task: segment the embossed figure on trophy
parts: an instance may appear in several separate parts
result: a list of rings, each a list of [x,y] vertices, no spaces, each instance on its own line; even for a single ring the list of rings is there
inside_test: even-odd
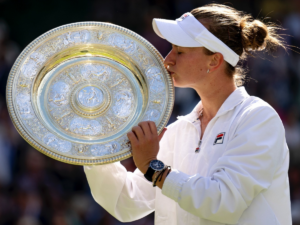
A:
[[[98,96],[97,98],[97,94],[94,87],[92,87],[91,90],[91,92],[89,92],[89,96],[91,97],[87,98],[87,103],[90,103],[91,100],[93,102],[91,103],[100,102]]]
[[[53,42],[49,42],[49,48],[51,48],[53,52],[56,52],[62,48],[62,42],[61,38],[56,38],[58,39],[51,41]]]
[[[97,35],[98,40],[102,40],[104,37],[104,32],[103,31],[99,31]]]
[[[24,104],[20,106],[20,114],[31,114],[30,106],[29,103],[25,102],[27,103],[24,103]]]
[[[54,116],[54,118],[57,122],[58,123],[61,125],[63,124],[63,119],[72,114],[73,113],[69,111],[69,112],[66,113],[61,116]]]
[[[28,78],[33,79],[37,72],[37,68],[38,66],[36,62],[34,60],[30,59],[31,60],[27,60],[29,61],[24,65],[23,66],[21,69],[22,72],[24,76]]]
[[[58,93],[56,93],[53,99],[49,99],[50,103],[52,100],[55,104],[56,102],[56,105],[60,106],[64,103],[61,102],[64,101],[66,99],[64,94]]]
[[[73,72],[71,72],[67,73],[67,74],[74,83],[75,84],[79,83],[81,80],[81,79],[74,75]]]
[[[101,71],[95,70],[90,70],[90,75],[93,75],[99,77],[106,75],[109,76],[110,74],[109,68],[106,66],[103,67],[99,70]]]
[[[115,82],[114,84],[110,86],[112,88],[120,84],[124,81],[126,80],[122,77],[120,78],[121,77],[117,78],[116,84]]]
[[[64,45],[68,45],[71,41],[71,40],[70,36],[71,32],[69,32],[65,35],[64,40]]]
[[[122,45],[123,50],[125,50],[125,51],[130,49],[134,47],[134,42],[132,41],[130,41],[128,45],[124,40],[124,45]]]
[[[46,144],[49,145],[54,142],[57,142],[57,138],[53,136],[50,136],[47,141]],[[56,145],[56,144],[55,143],[55,145]]]
[[[144,69],[149,67],[150,66],[154,65],[150,58],[146,56],[148,55],[147,54],[139,48],[137,49],[138,55],[138,60],[140,61],[141,65]]]
[[[77,149],[78,153],[82,153],[80,154],[87,152],[88,150],[88,146],[80,145],[76,147],[78,148]]]
[[[124,92],[120,92],[115,95],[116,101],[115,105],[113,106],[113,110],[115,114],[119,117],[125,117],[129,115],[131,111],[131,106],[133,99],[132,95],[131,93],[127,91],[122,91]]]
[[[160,92],[164,90],[164,85],[163,78],[162,80],[163,75],[160,69],[156,67],[150,67],[146,72],[147,77],[150,84],[150,89],[151,91],[156,93]]]
[[[109,123],[108,126],[109,128],[116,129],[116,125],[113,123],[112,122],[109,117],[105,115],[105,117]]]
[[[22,117],[22,118],[26,118],[28,119],[32,117],[33,115],[32,109],[31,106],[31,102],[30,98],[29,93],[20,93],[17,97],[17,103],[19,108],[19,112]]]
[[[97,135],[102,131],[102,127],[98,121],[96,120],[83,119],[83,118],[78,117],[74,119],[73,119],[70,124],[70,128],[71,132],[82,135],[87,135],[91,136],[93,135]]]
[[[151,110],[147,112],[146,113],[145,118],[144,116],[144,121],[157,121],[155,120],[159,119],[160,115],[159,111],[158,111],[154,109],[152,110]]]
[[[92,125],[88,125],[85,127],[81,126],[83,127],[78,127],[73,130],[77,133],[85,133],[86,130],[92,130],[94,129],[90,126]]]
[[[69,86],[65,83],[60,81],[56,83],[51,87],[51,90],[49,98],[49,102],[53,102],[55,105],[60,106],[61,106],[67,103],[68,102],[67,95],[68,91],[69,93]]]
[[[102,156],[107,154],[106,148],[104,146],[100,145],[93,145],[91,148],[91,152],[93,156]]]
[[[23,78],[20,78],[18,81],[19,88],[20,86],[23,90],[24,89],[30,86],[28,83],[30,83]]]
[[[40,65],[41,64],[45,62],[46,58],[47,57],[43,56],[45,55],[39,52],[35,52],[31,54],[30,58],[34,60],[36,63]]]
[[[108,152],[112,154],[116,152],[115,151],[118,149],[118,145],[116,143],[112,143],[112,144],[105,145],[106,148]]]

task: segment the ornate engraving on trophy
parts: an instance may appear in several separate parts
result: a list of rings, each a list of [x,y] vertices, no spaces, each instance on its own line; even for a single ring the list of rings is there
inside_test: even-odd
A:
[[[72,133],[85,138],[85,136],[95,136],[100,137],[108,134],[112,132],[117,132],[122,125],[127,122],[134,107],[135,101],[131,85],[124,75],[114,68],[106,64],[93,62],[90,62],[72,66],[60,72],[54,79],[49,89],[48,107],[48,111],[59,127],[63,129],[63,132]]]
[[[81,68],[81,73],[84,79],[86,80],[95,79],[99,80],[103,82],[107,80],[110,77],[112,70],[109,66],[103,65],[94,65],[90,63],[86,63],[88,64],[84,64]]]
[[[129,115],[132,111],[133,95],[128,91],[121,91],[117,93],[114,95],[115,103],[113,106],[113,111],[116,116],[121,117],[125,117]]]
[[[162,79],[162,74],[161,70],[157,67],[150,67],[146,72],[146,74],[148,81],[150,84],[150,92],[156,92],[154,93],[160,92],[164,90],[164,83]]]
[[[104,149],[102,145],[92,145],[91,148],[91,154],[94,156],[104,156],[106,153],[105,147]]]
[[[88,107],[95,107],[100,105],[103,101],[103,93],[99,88],[92,86],[87,86],[79,91],[78,98],[79,101],[83,106]]]
[[[50,147],[54,148],[54,149],[59,151],[65,153],[69,152],[71,150],[72,146],[71,142],[65,141],[58,138],[53,134],[51,133],[49,133],[45,135],[43,139],[43,142]]]
[[[19,77],[18,82],[17,88],[19,91],[20,92],[24,91],[29,88],[31,84],[31,80],[22,76],[23,77]]]
[[[35,76],[37,72],[37,65],[35,61],[31,59],[25,64],[24,64],[21,70],[24,76],[28,78],[31,78]]]
[[[59,37],[55,38],[53,40],[49,41],[47,45],[46,45],[48,49],[47,48],[47,52],[54,54],[55,53],[62,49],[64,45],[63,44],[63,39],[62,37]],[[51,49],[50,51],[48,50]],[[49,54],[48,56],[50,56]]]
[[[119,76],[116,80],[115,83],[114,83],[109,87],[113,88],[117,86],[123,82],[124,80],[125,82],[125,78]]]
[[[136,47],[136,43],[131,40],[132,39],[126,38],[122,35],[118,34],[113,34],[109,36],[110,40],[110,43],[111,41],[112,45],[124,51],[129,54],[131,54],[135,51]]]
[[[118,142],[115,141],[101,145],[92,145],[91,148],[91,154],[94,156],[101,156],[113,154],[119,151],[121,146],[120,145]]]
[[[19,107],[19,112],[22,118],[27,118],[25,119],[33,118],[33,110],[31,106],[31,102],[30,95],[28,94],[20,93],[17,97],[17,103]]]
[[[72,44],[85,43],[86,43],[91,39],[91,35],[89,31],[85,30],[81,30],[83,31],[68,32],[64,37],[64,41],[63,39],[64,45]]]
[[[107,126],[108,124],[108,128],[112,129],[113,130],[117,128],[115,123],[112,122],[110,118],[106,115],[105,116],[105,117],[108,122]]]
[[[91,120],[78,117],[77,117],[73,119],[70,124],[70,130],[74,133],[83,135],[94,136],[100,134],[102,130],[102,126],[100,124],[97,120]]]
[[[145,69],[149,67],[150,66],[154,65],[154,64],[153,60],[149,57],[147,53],[139,47],[137,47],[137,51],[135,52],[135,56],[137,60],[137,61],[143,69]]]
[[[42,64],[46,61],[46,57],[42,54],[36,51],[37,52],[33,52],[30,56],[30,58],[34,60],[37,64],[41,65]]]
[[[51,87],[49,99],[48,100],[57,106],[61,106],[66,104],[69,102],[67,96],[69,92],[70,88],[69,85],[61,81],[59,81],[56,83]]]
[[[155,109],[153,109],[148,111],[147,111],[145,115],[143,120],[146,121],[157,121],[159,119],[160,115],[161,115],[159,111]]]
[[[16,89],[12,95],[18,118],[21,124],[21,133],[29,136],[29,140],[33,139],[32,143],[48,150],[47,155],[55,155],[55,159],[65,155],[64,161],[69,161],[76,164],[90,163],[89,159],[97,160],[104,156],[104,164],[128,156],[131,145],[125,133],[127,129],[136,118],[140,118],[135,110],[141,110],[144,115],[143,120],[151,120],[159,124],[159,120],[165,112],[167,101],[168,89],[165,85],[164,71],[159,62],[160,58],[153,55],[154,50],[137,37],[114,27],[114,25],[97,26],[89,25],[80,27],[72,26],[52,31],[45,35],[38,44],[33,44],[19,63],[14,79],[13,84]],[[147,90],[142,89],[142,97],[140,90],[135,89],[138,84],[133,80],[133,76],[127,73],[137,73],[130,69],[123,71],[123,67],[128,65],[122,63],[128,59],[143,77],[142,84]],[[89,51],[86,56],[83,50],[78,56],[76,51],[83,49],[85,45],[94,49],[104,45],[106,51]],[[69,54],[66,61],[57,59],[64,54]],[[110,56],[121,52],[121,60]],[[107,50],[107,57],[101,58]],[[110,136],[119,138],[110,140]],[[38,87],[40,81],[44,86]],[[145,98],[149,102],[142,102]],[[57,152],[48,154],[53,150]],[[144,105],[140,109],[140,103]],[[71,156],[71,160],[67,158]]]
[[[77,153],[81,154],[88,153],[89,146],[80,144],[75,146],[75,151],[76,149]]]
[[[52,114],[56,122],[67,129],[68,131],[68,125],[66,128],[65,125],[67,125],[68,121],[68,119],[72,119],[74,115],[72,112],[73,111],[67,110],[69,111],[63,111],[59,110],[58,112],[60,113],[56,113],[52,112]]]
[[[155,104],[161,104],[161,100],[153,100],[152,102]]]

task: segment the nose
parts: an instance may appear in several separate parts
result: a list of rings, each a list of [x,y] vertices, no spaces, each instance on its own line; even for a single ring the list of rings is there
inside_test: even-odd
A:
[[[175,53],[176,54],[174,50],[172,49],[165,58],[164,60],[164,64],[165,68],[169,69],[168,68],[168,66],[174,66],[176,63],[176,59],[175,55],[176,57]]]

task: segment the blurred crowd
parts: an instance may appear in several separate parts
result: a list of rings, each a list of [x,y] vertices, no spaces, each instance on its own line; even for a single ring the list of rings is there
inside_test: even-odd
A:
[[[93,200],[82,167],[62,163],[47,157],[31,147],[22,139],[13,126],[7,111],[5,99],[5,91],[6,81],[10,70],[17,56],[33,39],[54,27],[72,22],[87,21],[99,21],[110,22],[123,26],[136,32],[148,40],[165,56],[170,49],[170,44],[156,36],[152,29],[152,18],[159,18],[175,19],[194,8],[211,2],[207,0],[88,0],[84,2],[67,0],[45,2],[36,0],[0,0],[0,225],[96,225],[100,224],[109,225],[122,225]],[[289,176],[292,206],[293,224],[300,224],[300,120],[299,116],[300,104],[300,48],[300,18],[300,0],[294,0],[228,0],[233,7],[250,13],[256,18],[262,19],[270,16],[273,21],[287,29],[282,32],[287,44],[293,47],[286,51],[281,49],[274,56],[261,54],[249,58],[245,65],[249,70],[248,81],[245,86],[249,94],[257,96],[266,101],[274,107],[282,119],[286,132],[286,138],[290,151],[291,156]],[[192,89],[176,89],[176,99],[173,113],[169,122],[175,121],[177,116],[189,113],[200,99]],[[128,224],[137,225],[147,225],[154,224],[154,215],[152,214],[142,219]],[[134,171],[135,166],[131,158],[121,162],[130,171]]]

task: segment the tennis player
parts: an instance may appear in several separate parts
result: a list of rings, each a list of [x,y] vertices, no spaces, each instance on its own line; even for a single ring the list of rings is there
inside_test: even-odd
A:
[[[285,139],[285,131],[279,116],[271,106],[259,98],[248,95],[242,84],[244,76],[239,65],[252,52],[272,49],[278,47],[285,47],[280,38],[276,33],[276,27],[268,25],[230,7],[217,4],[210,4],[193,10],[175,20],[153,19],[153,27],[156,34],[170,42],[173,47],[164,62],[166,67],[173,79],[176,87],[192,87],[202,99],[190,114],[180,117],[158,136],[155,124],[149,121],[142,122],[128,133],[132,146],[133,158],[137,168],[134,173],[128,172],[119,162],[107,165],[84,167],[85,171],[94,199],[110,213],[120,221],[127,222],[139,219],[155,211],[155,224],[160,225],[223,225],[228,224],[251,225],[291,225],[291,214],[288,177],[289,153]]]

